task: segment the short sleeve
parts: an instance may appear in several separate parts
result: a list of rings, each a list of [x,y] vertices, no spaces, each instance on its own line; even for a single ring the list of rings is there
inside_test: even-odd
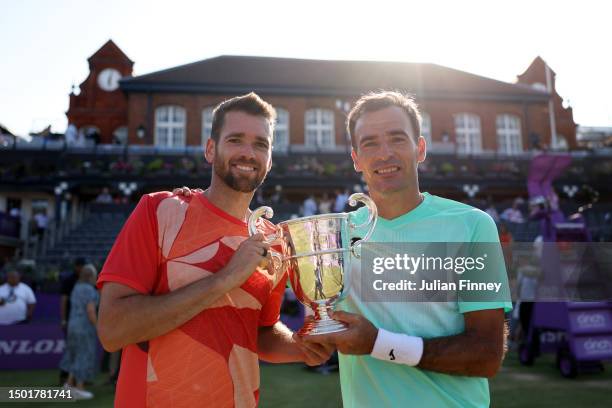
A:
[[[83,299],[85,304],[87,304],[92,302],[97,305],[98,303],[98,294],[94,287],[89,285],[85,286],[82,292]]]
[[[482,255],[482,251],[487,253],[486,269],[484,271],[487,275],[485,279],[476,279],[479,281],[501,283],[501,293],[492,297],[484,297],[484,301],[476,301],[478,297],[471,294],[473,301],[458,301],[459,313],[465,313],[479,310],[496,309],[504,309],[504,313],[512,310],[512,305],[510,297],[510,291],[503,253],[499,239],[497,227],[494,221],[488,214],[479,211],[479,216],[474,222],[474,228],[471,241],[473,245],[474,251],[471,255],[475,258]],[[477,244],[481,244],[480,248]]]
[[[159,254],[160,254],[157,236],[157,223],[155,211],[150,195],[144,195],[133,212],[129,217],[117,238],[106,260],[97,282],[97,286],[100,290],[105,282],[114,282],[129,286],[143,294],[151,294],[158,279]]]
[[[26,290],[26,303],[29,304],[35,304],[36,302],[36,298],[31,288],[27,286],[25,286]]]
[[[280,310],[284,296],[287,278],[287,273],[285,272],[283,276],[272,290],[268,299],[263,306],[260,314],[259,325],[262,326],[272,326],[280,319]]]

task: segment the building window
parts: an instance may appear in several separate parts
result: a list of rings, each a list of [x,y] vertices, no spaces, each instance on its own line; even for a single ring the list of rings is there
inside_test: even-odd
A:
[[[464,153],[468,154],[477,153],[482,152],[481,129],[480,119],[477,115],[468,113],[461,113],[455,115],[454,119],[456,136],[457,150],[458,153]]]
[[[518,116],[506,114],[502,114],[497,116],[496,120],[497,136],[498,153],[510,155],[519,154],[523,151],[522,145],[521,126],[521,122]]]
[[[325,109],[316,108],[305,111],[305,145],[308,146],[318,148],[327,148],[335,146],[334,117],[333,111]]]
[[[206,107],[202,112],[202,146],[206,147],[207,140],[210,138],[212,130],[213,113],[214,107]]]
[[[287,110],[280,108],[276,108],[277,119],[274,131],[274,140],[273,144],[274,148],[274,151],[282,152],[286,152],[288,150],[290,142],[289,133],[289,113]]]
[[[431,126],[431,119],[429,114],[425,112],[421,112],[422,121],[421,122],[421,134],[425,139],[428,147],[432,147]]]
[[[156,109],[155,114],[155,145],[162,147],[185,147],[185,130],[186,120],[185,109],[179,106],[168,105],[170,106],[161,106]]]
[[[122,126],[118,128],[113,132],[113,144],[126,145],[128,141],[128,129],[126,126]]]
[[[556,145],[552,147],[555,150],[563,151],[567,151],[569,146],[566,137],[560,134],[556,134]]]

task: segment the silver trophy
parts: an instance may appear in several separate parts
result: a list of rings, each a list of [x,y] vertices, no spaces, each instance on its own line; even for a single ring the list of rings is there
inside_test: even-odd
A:
[[[362,243],[369,240],[375,228],[377,217],[377,208],[373,201],[365,194],[357,193],[349,196],[349,205],[354,206],[361,201],[369,210],[368,220],[359,226],[351,222],[352,214],[336,213],[310,216],[281,222],[277,225],[277,232],[272,236],[266,237],[266,241],[282,247],[281,253],[271,249],[275,267],[279,267],[279,263],[288,270],[289,280],[298,300],[314,311],[314,319],[306,324],[298,331],[299,335],[312,335],[338,332],[346,329],[344,323],[332,319],[328,313],[349,291],[351,263],[351,258],[360,258],[358,249]],[[272,218],[273,210],[269,207],[259,207],[249,217],[248,225],[250,236],[258,233],[257,224],[259,217]],[[362,238],[354,237],[354,230],[369,226],[368,230]]]

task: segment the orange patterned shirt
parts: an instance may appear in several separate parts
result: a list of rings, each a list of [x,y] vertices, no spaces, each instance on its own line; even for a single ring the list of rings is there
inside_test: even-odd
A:
[[[277,322],[287,275],[273,276],[258,268],[243,285],[230,291],[183,325],[163,335],[143,343],[131,345],[124,348],[115,399],[115,407],[252,407],[257,405],[259,394],[259,373],[257,349],[257,335],[259,326],[270,326]],[[248,237],[247,224],[216,207],[200,194],[190,197],[176,196],[166,191],[143,196],[121,231],[106,261],[97,283],[100,289],[106,282],[115,282],[129,286],[143,294],[152,295],[164,294],[216,273],[227,264],[240,243]],[[266,234],[272,233],[273,225],[264,220],[260,226]]]

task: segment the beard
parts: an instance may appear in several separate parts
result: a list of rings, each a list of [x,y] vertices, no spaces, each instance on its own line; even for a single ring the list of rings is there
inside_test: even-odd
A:
[[[227,186],[236,191],[246,193],[250,193],[256,190],[263,182],[266,176],[266,171],[265,166],[261,166],[253,160],[238,160],[231,163],[226,162],[222,156],[217,153],[213,165],[213,171]],[[250,176],[246,175],[242,176],[237,176],[232,173],[232,164],[237,164],[255,167],[257,169],[254,176]]]

